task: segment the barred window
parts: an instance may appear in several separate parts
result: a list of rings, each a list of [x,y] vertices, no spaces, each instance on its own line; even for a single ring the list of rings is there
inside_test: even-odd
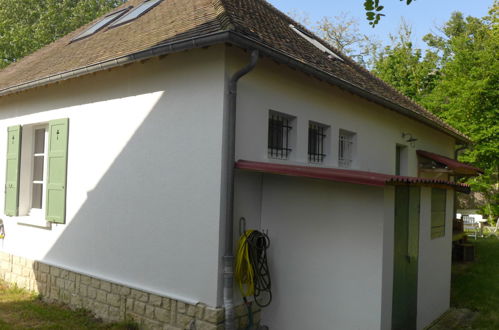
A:
[[[325,143],[327,131],[327,126],[311,122],[309,124],[308,150],[308,154],[309,162],[314,163],[320,163],[324,162],[325,155]]]
[[[344,130],[340,130],[339,137],[338,163],[339,167],[348,168],[352,167],[353,162],[354,158],[355,137],[355,133],[349,132]]]
[[[293,117],[274,112],[271,111],[269,115],[268,138],[268,154],[270,158],[279,159],[287,159],[291,151],[290,136],[290,132],[292,129],[292,123],[294,119]]]

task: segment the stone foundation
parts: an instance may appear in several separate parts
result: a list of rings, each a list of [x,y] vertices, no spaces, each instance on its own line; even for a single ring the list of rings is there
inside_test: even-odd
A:
[[[182,329],[209,330],[224,330],[224,310],[220,308],[212,308],[203,304],[191,305],[183,302],[96,278],[12,255],[0,252],[0,279],[28,290],[39,293],[44,301],[51,302],[62,302],[74,309],[82,308],[91,311],[97,317],[105,321],[112,322],[127,320],[133,320],[139,324],[141,328],[150,329],[178,330]],[[240,329],[244,329],[248,323],[247,310],[245,306],[237,306],[236,311],[236,321]],[[254,308],[254,317],[255,323],[259,321],[260,317],[259,309]]]

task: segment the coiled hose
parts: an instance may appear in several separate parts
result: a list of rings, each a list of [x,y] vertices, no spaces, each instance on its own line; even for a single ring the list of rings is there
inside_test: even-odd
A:
[[[245,301],[247,297],[253,296],[256,304],[262,308],[267,306],[272,302],[272,297],[270,273],[267,260],[267,250],[270,245],[270,240],[266,234],[255,230],[247,230],[240,238],[236,257],[235,272],[235,279],[237,283]]]

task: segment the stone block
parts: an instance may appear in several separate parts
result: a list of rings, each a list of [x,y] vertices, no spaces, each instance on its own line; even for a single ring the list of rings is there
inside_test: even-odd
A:
[[[68,280],[69,279],[71,281],[76,282],[76,276],[77,274],[73,272],[69,272]]]
[[[107,303],[107,293],[105,291],[101,290],[96,290],[96,300],[99,302],[103,303]]]
[[[42,273],[38,275],[37,278],[39,282],[43,283],[47,283],[48,275],[46,273]]]
[[[94,302],[92,311],[94,312],[97,317],[106,320],[109,318],[109,306],[108,306],[105,304],[97,302]]]
[[[68,279],[66,280],[64,280],[64,285],[65,289],[75,291],[75,282],[71,281]]]
[[[121,303],[121,299],[120,295],[111,293],[108,293],[107,296],[107,303],[112,306],[116,307],[120,307]]]
[[[100,285],[101,281],[100,280],[95,278],[91,278],[91,283],[90,285],[95,288],[98,289],[100,289]]]
[[[168,298],[163,297],[162,300],[162,304],[161,306],[165,309],[170,310],[171,304],[171,300]]]
[[[89,285],[91,285],[91,277],[90,277],[86,275],[82,275],[80,280],[82,284]]]
[[[167,310],[163,308],[157,307],[155,307],[154,310],[154,319],[166,323],[170,323],[170,311]]]
[[[69,271],[61,269],[59,277],[63,278],[64,279],[68,279],[69,277]]]
[[[111,292],[111,283],[110,283],[106,281],[101,281],[100,289],[105,291],[107,292]]]
[[[200,303],[196,305],[196,313],[195,315],[196,319],[202,320],[204,317],[204,312],[206,305]]]
[[[109,307],[109,321],[117,322],[122,320],[122,315],[121,317],[120,309],[115,307],[111,307],[113,306]]]
[[[139,315],[144,315],[145,311],[145,303],[139,301],[135,301],[134,303],[133,312]]]
[[[65,287],[65,283],[63,279],[61,278],[56,278],[55,285],[59,288],[63,289]]]
[[[151,305],[147,304],[145,308],[145,317],[149,318],[150,319],[154,319],[154,309],[155,307]]]
[[[60,275],[60,269],[56,267],[52,266],[50,266],[50,274],[56,277],[59,277]]]
[[[179,302],[178,300],[177,305],[177,312],[183,314],[187,313],[186,312],[186,304],[182,302]]]
[[[162,301],[162,297],[158,296],[154,294],[150,294],[149,297],[149,304],[153,305],[154,306],[161,306]]]
[[[141,323],[142,323],[142,327],[145,329],[152,330],[161,330],[163,329],[163,325],[160,323],[152,320],[144,319],[143,319]]]
[[[206,307],[205,309],[205,313],[204,320],[215,324],[221,323],[224,319],[224,310],[220,308],[221,309]]]
[[[196,313],[196,306],[192,305],[187,305],[187,309],[186,314],[191,317],[194,317]]]
[[[97,295],[97,289],[96,289],[93,287],[88,287],[87,292],[87,297],[91,299],[95,299]]]
[[[80,296],[85,297],[87,296],[88,288],[88,286],[86,285],[80,284],[79,290],[78,291],[80,295]]]
[[[195,328],[197,330],[216,330],[223,329],[223,327],[221,328],[217,325],[208,322],[197,320],[196,319]]]
[[[47,264],[41,263],[39,263],[38,266],[38,271],[42,273],[48,273],[50,272],[50,268]]]
[[[134,289],[132,289],[131,292],[131,296],[136,300],[143,302],[148,302],[149,296],[150,295],[142,291]]]
[[[182,328],[186,328],[189,329],[189,327],[191,324],[191,322],[194,322],[194,318],[188,316],[183,314],[177,314],[176,323],[176,325]]]
[[[126,304],[125,306],[126,312],[133,311],[134,304],[134,300],[130,298],[127,298],[126,300]]]

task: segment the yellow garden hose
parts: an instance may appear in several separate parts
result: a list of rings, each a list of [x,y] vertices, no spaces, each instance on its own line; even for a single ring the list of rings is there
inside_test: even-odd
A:
[[[254,288],[254,270],[250,260],[249,253],[249,244],[247,244],[247,239],[254,230],[247,230],[240,238],[238,243],[238,247],[236,255],[235,274],[235,279],[238,284],[241,294],[245,297],[253,296],[255,291]]]
[[[236,256],[234,277],[244,298],[253,296],[256,304],[261,307],[265,307],[269,305],[272,299],[270,272],[267,260],[267,250],[270,245],[270,240],[266,234],[255,230],[247,230],[241,236],[239,240]],[[258,299],[263,293],[263,298]]]

